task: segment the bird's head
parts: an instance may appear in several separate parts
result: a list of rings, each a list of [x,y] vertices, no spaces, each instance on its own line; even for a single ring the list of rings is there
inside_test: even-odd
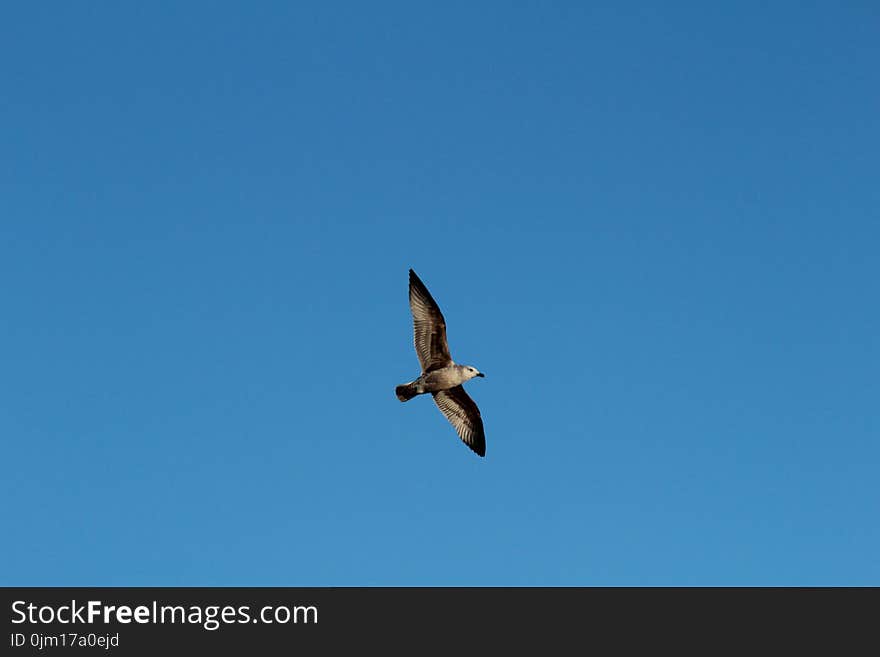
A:
[[[468,376],[468,380],[477,377],[484,377],[485,375],[481,372],[479,372],[476,368],[469,366],[465,366],[465,371]]]

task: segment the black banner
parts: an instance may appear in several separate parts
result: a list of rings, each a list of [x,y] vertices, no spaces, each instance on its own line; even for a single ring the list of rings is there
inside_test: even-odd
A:
[[[6,588],[2,590],[5,626],[3,655],[60,654],[70,650],[117,655],[225,651],[284,650],[323,654],[333,650],[368,651],[391,649],[417,654],[440,647],[470,652],[477,648],[514,649],[532,646],[544,654],[608,643],[619,648],[694,644],[708,648],[738,645],[745,647],[789,646],[793,640],[805,640],[814,647],[824,641],[830,646],[874,632],[880,598],[877,589],[743,589],[438,588]]]

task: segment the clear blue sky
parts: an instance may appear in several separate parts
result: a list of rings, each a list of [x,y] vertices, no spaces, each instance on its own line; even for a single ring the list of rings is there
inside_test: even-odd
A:
[[[2,442],[0,583],[19,585],[393,585],[880,584],[880,181],[880,15],[874,3],[442,2],[367,3],[220,2],[28,3],[5,7],[0,18],[0,438]],[[400,404],[393,387],[418,375],[406,295],[408,267],[417,270],[445,312],[453,356],[488,373],[467,385],[484,416],[488,448],[484,461],[469,452],[427,397]]]

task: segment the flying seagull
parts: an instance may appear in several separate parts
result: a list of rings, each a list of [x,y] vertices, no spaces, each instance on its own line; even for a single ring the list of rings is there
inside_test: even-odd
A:
[[[478,407],[465,391],[462,384],[470,379],[485,376],[474,367],[456,364],[452,359],[447,342],[445,320],[437,304],[423,283],[411,268],[409,274],[409,301],[414,323],[414,342],[416,354],[421,365],[421,374],[416,380],[396,387],[396,395],[402,403],[420,394],[431,393],[438,407],[455,429],[464,443],[480,456],[485,456],[485,438],[482,420]]]

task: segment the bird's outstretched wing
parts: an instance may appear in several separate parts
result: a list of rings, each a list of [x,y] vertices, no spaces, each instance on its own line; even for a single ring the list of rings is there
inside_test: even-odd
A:
[[[446,327],[444,318],[437,304],[415,272],[410,268],[409,273],[409,300],[414,323],[414,345],[423,373],[431,371],[452,364],[446,337]]]
[[[453,426],[464,443],[480,456],[485,456],[486,445],[483,425],[480,412],[476,404],[469,396],[461,385],[449,389],[433,393],[435,403]]]

